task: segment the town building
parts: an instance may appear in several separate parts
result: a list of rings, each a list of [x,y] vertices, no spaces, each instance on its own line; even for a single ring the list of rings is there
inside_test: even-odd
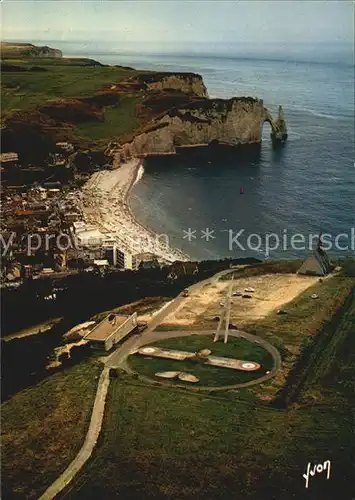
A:
[[[134,265],[134,257],[132,253],[117,242],[110,233],[104,233],[95,226],[88,225],[82,221],[74,221],[72,225],[72,235],[77,244],[77,246],[92,253],[92,250],[96,252],[95,258],[103,258],[108,260],[109,264],[122,269],[135,269]],[[100,257],[96,254],[99,249]]]
[[[68,142],[57,142],[56,145],[57,149],[62,150],[60,151],[65,151],[66,153],[70,153],[74,152],[74,145]]]
[[[137,327],[137,314],[136,312],[129,316],[125,316],[111,313],[88,333],[84,337],[91,345],[91,346],[109,351],[113,347]]]
[[[0,156],[0,163],[2,167],[2,168],[7,167],[16,166],[19,162],[19,160],[18,153],[14,152],[9,152],[5,153],[1,153]]]

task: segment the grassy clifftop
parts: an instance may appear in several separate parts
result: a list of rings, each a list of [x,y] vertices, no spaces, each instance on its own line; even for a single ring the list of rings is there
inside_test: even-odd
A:
[[[132,75],[135,71],[112,66],[103,66],[95,61],[88,59],[48,59],[28,58],[26,59],[7,59],[2,62],[12,64],[27,70],[20,72],[5,71],[2,75],[2,106],[3,112],[10,112],[31,109],[45,104],[48,100],[81,97],[89,97],[106,86],[114,84]],[[44,72],[30,71],[34,64],[44,68]]]
[[[201,76],[191,73],[166,73],[139,71],[129,67],[117,66],[107,66],[91,59],[81,58],[43,57],[26,49],[29,44],[7,49],[2,52],[2,124],[18,142],[23,125],[39,127],[43,135],[47,134],[55,140],[70,140],[83,148],[105,147],[108,141],[131,135],[158,115],[176,105],[187,104],[195,99],[198,91],[200,102],[205,90]],[[3,146],[6,151],[7,137],[5,133]],[[85,104],[85,117],[81,114]],[[65,128],[65,136],[61,135]]]
[[[19,57],[23,56],[28,57],[62,57],[62,52],[58,49],[54,49],[47,46],[36,46],[32,44],[27,43],[1,42],[1,52],[3,58],[8,57]]]
[[[140,97],[134,92],[121,93],[113,90],[109,99],[103,99],[109,94],[112,87],[138,73],[133,69],[111,66],[104,66],[90,59],[50,58],[24,57],[20,58],[2,59],[2,123],[10,136],[20,137],[23,127],[39,127],[43,137],[47,134],[55,140],[70,140],[84,147],[91,147],[95,144],[100,145],[100,139],[104,143],[122,133],[132,132],[141,122],[136,116],[135,109]],[[79,112],[84,103],[86,108],[85,120]],[[65,138],[60,135],[63,128],[67,129]],[[5,148],[7,135],[3,137]],[[102,116],[98,123],[97,116]],[[78,120],[72,119],[78,115]],[[58,107],[62,113],[58,114]]]

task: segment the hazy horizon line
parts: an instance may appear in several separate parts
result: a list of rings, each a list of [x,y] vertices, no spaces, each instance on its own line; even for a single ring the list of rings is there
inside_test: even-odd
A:
[[[17,37],[15,38],[2,38],[1,42],[20,42],[24,41],[28,43],[41,42],[79,43],[86,43],[90,44],[98,42],[104,44],[118,43],[121,44],[140,44],[144,43],[146,45],[155,44],[155,45],[160,43],[166,45],[184,45],[188,44],[201,45],[258,45],[262,46],[267,45],[278,45],[282,46],[287,45],[287,46],[294,45],[341,45],[354,46],[354,41],[341,41],[337,40],[331,41],[273,41],[267,40],[262,42],[238,41],[212,41],[214,40],[204,41],[189,40],[181,41],[151,41],[139,40],[133,41],[121,40],[83,39],[73,39],[47,38]]]

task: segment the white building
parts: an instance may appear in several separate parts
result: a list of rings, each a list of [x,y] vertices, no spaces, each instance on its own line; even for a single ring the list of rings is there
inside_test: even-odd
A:
[[[103,348],[107,351],[109,350],[137,327],[137,314],[136,312],[129,316],[125,316],[112,313],[110,314],[87,334],[84,336],[84,340],[88,340],[93,347]]]

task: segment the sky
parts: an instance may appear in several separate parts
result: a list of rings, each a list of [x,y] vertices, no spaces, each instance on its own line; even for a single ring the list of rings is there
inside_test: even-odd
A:
[[[314,43],[354,43],[354,14],[355,6],[353,1],[312,0],[261,0],[218,1],[190,0],[130,1],[114,0],[108,1],[94,0],[44,0],[40,1],[24,0],[3,0],[1,5],[2,21],[2,40],[47,41],[57,40],[68,41],[78,41],[157,44],[162,47],[167,46],[179,47],[187,43],[272,43],[277,44]]]

